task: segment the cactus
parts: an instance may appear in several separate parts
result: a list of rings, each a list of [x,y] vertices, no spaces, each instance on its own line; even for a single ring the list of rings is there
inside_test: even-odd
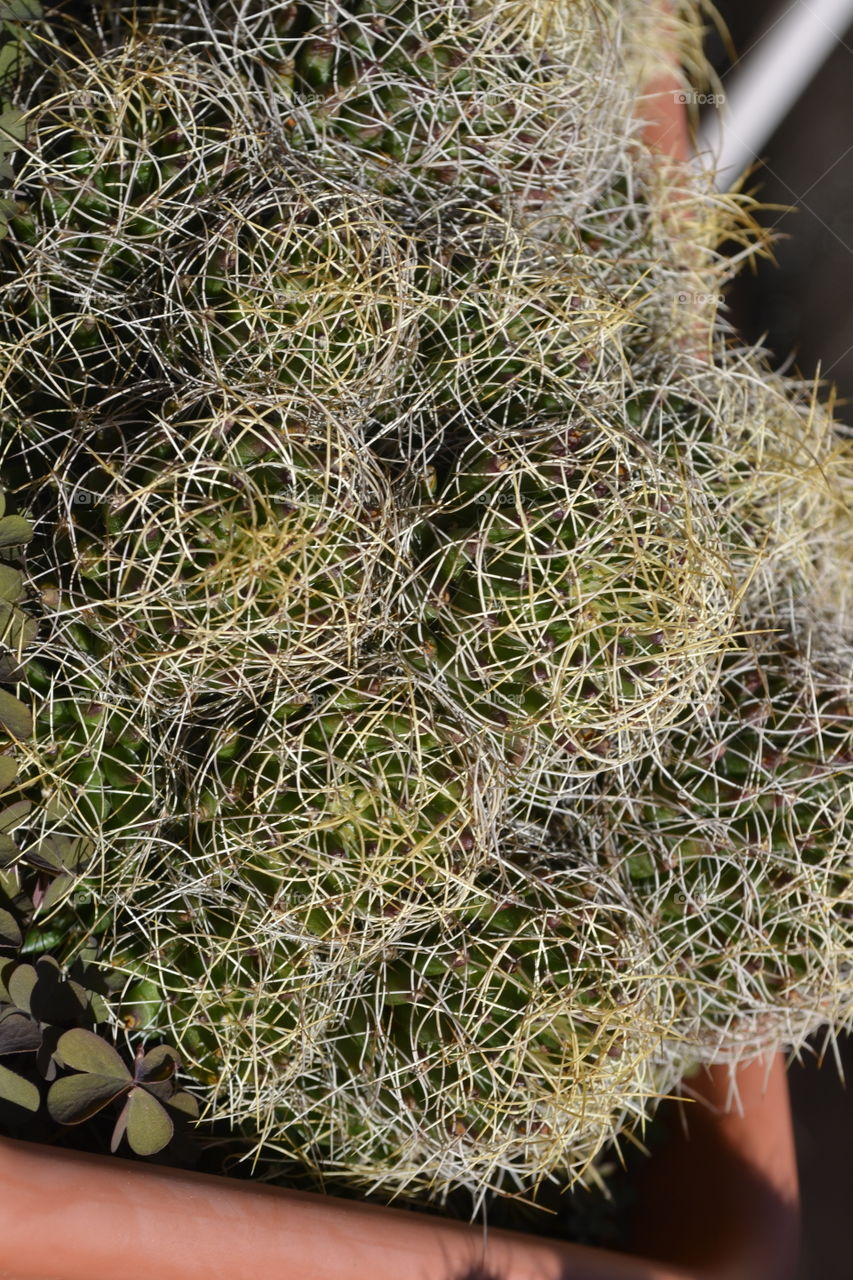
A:
[[[205,970],[219,930],[265,942],[293,958],[275,968],[276,984],[291,976],[294,996],[314,972],[318,979],[369,959],[412,926],[438,918],[466,899],[471,875],[494,856],[504,796],[495,764],[482,747],[468,741],[460,724],[431,705],[424,691],[399,671],[381,665],[335,684],[307,683],[297,696],[289,685],[271,691],[261,708],[245,706],[224,725],[198,732],[186,748],[188,825],[147,864],[144,879],[110,898],[122,923],[116,925],[116,947],[131,968],[145,972],[170,993],[172,1016],[189,1020],[193,1005],[223,1004],[221,983]],[[250,1059],[264,1052],[263,1014],[255,1027],[238,1031]],[[169,940],[170,903],[180,896],[189,904],[185,926]],[[154,950],[137,923],[143,910],[159,936]],[[242,1003],[233,970],[225,984]],[[242,960],[223,954],[225,970]],[[199,1066],[210,1072],[211,1061],[200,1059]]]
[[[650,1052],[665,1028],[661,992],[645,968],[641,941],[620,928],[624,908],[602,876],[583,864],[565,874],[543,879],[506,863],[498,872],[483,873],[473,884],[468,903],[439,925],[407,933],[361,981],[353,980],[342,1003],[342,1020],[330,1030],[324,1049],[294,1083],[293,1122],[269,1134],[270,1147],[282,1153],[312,1142],[315,1161],[334,1182],[441,1202],[452,1187],[468,1186],[477,1204],[486,1188],[531,1187],[557,1167],[568,1180],[581,1174],[603,1139],[626,1122],[625,1099],[635,1108],[656,1089]]]
[[[236,75],[188,50],[172,50],[157,40],[126,43],[88,70],[71,69],[56,92],[24,114],[31,143],[16,175],[16,207],[10,221],[0,296],[10,339],[22,344],[43,385],[35,395],[11,386],[19,411],[48,408],[44,392],[54,390],[80,407],[103,389],[153,379],[192,377],[201,383],[279,383],[313,396],[314,408],[360,411],[397,376],[414,316],[409,303],[415,259],[415,245],[383,207],[383,201],[314,168],[307,157],[283,157],[269,141],[262,113]]]
[[[766,359],[735,350],[726,356],[723,368],[711,370],[684,361],[667,372],[667,387],[656,395],[646,390],[630,397],[626,416],[636,432],[659,449],[664,459],[692,468],[708,502],[742,595],[740,604],[745,616],[772,611],[782,589],[807,598],[814,588],[818,562],[829,557],[839,570],[846,559],[840,552],[853,494],[850,434],[815,397],[815,387],[771,374]]]
[[[162,367],[158,328],[150,323],[158,276],[173,265],[162,259],[164,230],[197,214],[197,206],[236,161],[258,153],[259,142],[249,120],[215,66],[202,76],[192,55],[164,58],[162,52],[142,44],[122,46],[117,57],[99,62],[93,74],[75,69],[60,78],[55,91],[23,113],[31,143],[16,173],[16,212],[11,216],[2,259],[2,314],[9,339],[23,345],[32,375],[41,375],[38,394],[11,389],[25,412],[42,409],[51,392],[73,397],[78,409],[92,400],[101,388],[157,375]]]
[[[38,0],[8,0],[0,5],[0,239],[6,234],[9,216],[15,211],[15,202],[2,190],[12,181],[14,170],[9,158],[25,140],[26,132],[22,114],[17,103],[21,82],[33,63],[34,47],[33,33],[41,24],[42,10]]]
[[[673,734],[664,768],[652,768],[632,795],[604,795],[589,804],[601,857],[620,878],[657,940],[656,969],[672,973],[676,1034],[708,1060],[721,1053],[742,1057],[783,1043],[797,1046],[820,1025],[840,1026],[849,1008],[853,970],[851,843],[853,839],[853,704],[850,697],[850,638],[836,633],[830,647],[823,647],[815,630],[801,620],[757,637],[726,661],[719,705],[700,730]]]
[[[264,706],[260,724],[233,722],[215,734],[194,784],[200,816],[192,840],[202,865],[209,858],[209,872],[232,882],[238,851],[241,875],[266,907],[286,911],[293,931],[301,918],[308,933],[328,942],[357,928],[359,947],[367,947],[372,929],[379,926],[384,935],[442,912],[465,896],[469,874],[493,856],[503,814],[503,789],[496,764],[482,744],[468,738],[463,725],[402,672],[380,665],[330,686],[306,685],[300,702]]]
[[[265,913],[236,870],[226,886],[203,874],[199,847],[165,876],[159,871],[136,905],[145,923],[127,928],[110,951],[116,966],[147,974],[152,982],[149,1031],[169,1032],[195,1073],[207,1081],[212,1117],[227,1120],[253,1140],[251,1153],[275,1169],[297,1162],[345,1191],[380,1187],[382,1195],[438,1203],[454,1187],[465,1186],[476,1196],[560,1170],[581,1177],[606,1138],[639,1113],[658,1088],[653,1054],[668,1029],[667,992],[648,962],[653,940],[633,928],[634,908],[613,877],[579,855],[572,869],[561,868],[519,836],[506,836],[500,861],[465,874],[465,893],[446,894],[440,917],[403,910],[369,949],[357,943],[337,953],[308,939],[299,894],[280,891],[286,914]],[[289,886],[307,883],[290,869]]]
[[[53,505],[64,517],[56,528],[51,555],[66,603],[113,675],[155,716],[174,715],[191,704],[225,708],[241,696],[257,696],[275,676],[293,681],[322,673],[358,656],[368,639],[386,623],[383,612],[395,563],[395,517],[384,477],[372,459],[332,417],[312,413],[296,399],[250,397],[233,392],[202,400],[168,401],[134,432],[109,426],[62,443],[53,465]]]
[[[608,1139],[635,1123],[686,1066],[726,1045],[733,1056],[849,1017],[849,621],[832,623],[838,549],[849,544],[849,449],[836,446],[830,421],[717,332],[711,365],[680,345],[686,316],[668,312],[682,277],[681,249],[715,255],[701,237],[732,225],[732,208],[715,199],[691,246],[666,244],[629,114],[630,6],[452,5],[440,0],[355,0],[330,23],[327,6],[169,3],[129,9],[92,5],[89,58],[59,54],[40,80],[23,74],[19,101],[29,140],[10,158],[16,192],[0,254],[4,474],[34,526],[29,606],[12,566],[0,565],[5,677],[18,686],[22,651],[30,654],[32,704],[0,697],[6,794],[0,927],[14,937],[24,875],[36,870],[41,918],[66,930],[69,954],[95,933],[126,980],[143,1030],[168,1029],[205,1080],[210,1112],[247,1132],[255,1152],[356,1189],[435,1200],[461,1185],[475,1196],[549,1177],[584,1178]],[[805,601],[794,650],[774,633],[796,596]]]
[[[134,699],[117,687],[87,642],[87,636],[55,588],[37,585],[45,567],[46,548],[42,522],[8,514],[0,517],[0,539],[6,555],[18,544],[30,543],[25,573],[4,561],[0,567],[4,629],[2,654],[3,680],[13,684],[17,694],[1,691],[0,712],[9,743],[0,756],[0,787],[3,793],[2,902],[2,919],[10,927],[7,935],[18,942],[22,915],[32,915],[37,934],[51,921],[62,924],[69,951],[103,926],[93,911],[90,896],[82,892],[79,911],[68,901],[88,879],[100,878],[102,887],[123,875],[148,846],[173,811],[174,801],[163,760],[169,756],[169,734],[159,734]],[[7,461],[16,458],[13,433],[3,432]],[[31,893],[24,890],[23,878],[36,876]]]
[[[499,435],[465,451],[424,521],[408,584],[408,614],[414,620],[415,664],[434,672],[478,731],[497,736],[517,768],[516,789],[548,803],[573,776],[619,765],[652,749],[656,736],[712,691],[720,652],[730,643],[734,604],[723,549],[717,542],[701,495],[599,414],[578,422],[531,424],[524,433]]]

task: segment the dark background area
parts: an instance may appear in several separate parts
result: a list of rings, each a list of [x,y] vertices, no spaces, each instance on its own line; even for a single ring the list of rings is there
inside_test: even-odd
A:
[[[853,424],[853,29],[842,32],[835,49],[766,146],[744,186],[763,203],[789,206],[788,211],[764,210],[758,220],[781,237],[774,245],[775,263],[760,260],[754,273],[747,265],[729,290],[730,313],[742,335],[752,342],[764,336],[780,367],[794,357],[790,370],[812,378],[816,373],[839,390],[838,418]],[[725,0],[717,6],[732,38],[736,55],[746,60],[752,46],[789,5],[789,0]],[[725,89],[727,77],[733,75],[736,66],[717,33],[710,31],[706,48]]]
[[[790,211],[766,210],[758,221],[785,237],[774,244],[775,262],[758,261],[755,272],[746,267],[728,290],[729,317],[747,341],[764,340],[777,366],[809,378],[819,375],[824,381],[824,399],[833,383],[837,389],[836,417],[853,425],[853,29],[841,33],[838,45],[764,149],[745,187],[766,204],[793,206]],[[813,1038],[814,1057],[791,1067],[790,1076],[803,1207],[804,1242],[798,1280],[849,1280],[852,1275],[850,1223],[853,1190],[853,1036],[839,1041],[840,1060],[849,1085],[843,1086],[831,1046],[823,1053],[823,1036]],[[763,31],[788,7],[787,0],[725,0],[717,7],[730,32],[736,54],[744,59]],[[722,39],[710,32],[706,47],[724,88],[734,65]]]

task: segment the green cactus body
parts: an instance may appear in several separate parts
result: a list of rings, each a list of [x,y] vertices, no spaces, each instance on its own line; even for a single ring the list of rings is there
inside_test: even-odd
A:
[[[629,957],[617,941],[620,906],[599,872],[599,895],[595,918],[587,912],[589,900],[581,891],[589,868],[543,883],[506,863],[500,873],[485,870],[472,883],[469,898],[439,924],[410,928],[337,993],[338,1006],[322,1046],[298,1072],[267,1124],[268,1146],[282,1156],[299,1152],[308,1136],[327,1179],[349,1189],[381,1184],[385,1195],[412,1195],[438,1203],[452,1186],[467,1185],[475,1195],[504,1186],[517,1173],[533,1180],[546,1168],[559,1166],[570,1180],[596,1152],[603,1135],[619,1125],[621,1098],[629,1092],[636,1100],[654,1088],[647,1050],[664,1028],[658,990],[648,979],[639,950]],[[604,959],[598,939],[612,930],[613,952]]]
[[[416,335],[414,287],[417,246],[390,216],[382,200],[336,178],[332,182],[303,160],[270,155],[260,166],[246,170],[231,196],[212,201],[197,228],[190,226],[185,237],[174,236],[168,250],[174,269],[174,282],[164,282],[164,346],[176,368],[215,368],[223,379],[266,379],[312,397],[327,410],[364,414],[371,402],[398,379]]]
[[[283,158],[240,76],[204,64],[190,51],[172,51],[156,42],[124,47],[101,62],[96,73],[69,73],[67,85],[26,116],[33,145],[17,176],[18,202],[0,264],[0,297],[10,340],[27,345],[30,364],[44,363],[51,385],[61,384],[80,403],[82,375],[90,390],[146,377],[204,376],[304,389],[320,404],[360,411],[398,377],[415,317],[411,301],[415,246],[382,207],[382,198],[323,174],[305,157]],[[17,401],[28,413],[40,407],[39,391]]]
[[[248,405],[234,397],[170,408],[130,444],[120,441],[112,458],[105,443],[80,445],[68,469],[80,476],[71,495],[72,523],[58,532],[55,552],[69,606],[81,608],[80,625],[105,654],[122,681],[155,710],[202,698],[229,700],[274,678],[319,673],[355,656],[373,631],[382,626],[387,574],[394,565],[396,531],[386,483],[364,448],[359,451],[332,422],[310,422],[297,406],[276,400]]]
[[[379,1182],[386,1193],[436,1201],[457,1185],[479,1194],[517,1175],[534,1179],[556,1165],[576,1178],[624,1120],[625,1099],[638,1109],[657,1088],[651,1051],[668,1030],[666,988],[649,963],[650,940],[626,927],[633,910],[615,878],[578,852],[574,869],[560,868],[552,853],[532,861],[513,836],[505,835],[501,859],[477,866],[466,849],[465,894],[441,892],[442,912],[359,919],[355,881],[364,879],[360,848],[350,840],[339,801],[354,724],[339,725],[343,712],[325,707],[319,722],[326,758],[321,768],[309,749],[310,729],[288,733],[290,713],[278,730],[301,753],[304,790],[326,802],[325,818],[285,801],[286,788],[272,779],[263,742],[246,753],[243,763],[256,777],[249,799],[231,768],[214,782],[228,794],[218,818],[198,821],[182,857],[179,847],[125,906],[127,922],[142,910],[150,929],[119,928],[111,962],[144,982],[146,1025],[170,1033],[194,1072],[208,1082],[212,1114],[230,1119],[273,1164],[298,1160],[308,1134],[325,1178],[349,1192]],[[380,744],[403,739],[380,724],[368,735],[387,796],[399,795]],[[259,879],[248,850],[262,846],[260,808],[290,842],[266,853]],[[316,835],[304,836],[306,818],[313,816],[318,831],[330,825],[340,849],[327,859]],[[389,844],[373,851],[371,867],[384,870],[392,904],[403,900],[388,874],[392,850]],[[410,876],[412,854],[396,848],[400,876]],[[298,857],[313,843],[310,866],[303,870]],[[320,870],[324,863],[345,867],[338,877]],[[419,899],[424,906],[432,889],[428,874]],[[433,835],[432,869],[442,858]],[[425,787],[425,770],[413,785]]]
[[[233,166],[260,153],[264,146],[234,85],[209,62],[203,70],[196,56],[141,43],[129,44],[88,71],[76,67],[60,76],[57,91],[24,112],[30,146],[16,173],[16,205],[0,257],[0,299],[8,339],[25,345],[31,368],[45,367],[44,383],[71,389],[78,403],[100,387],[160,372],[163,360],[161,326],[154,319],[162,314],[163,274],[171,275],[174,267],[163,259],[170,229],[200,223],[198,209],[212,188],[222,192]],[[35,387],[24,403],[27,413],[39,410],[39,392]]]
[[[734,1043],[798,1039],[847,1001],[851,969],[850,897],[851,879],[853,721],[847,684],[816,654],[808,665],[801,655],[762,639],[728,660],[718,708],[708,728],[698,734],[675,736],[665,771],[651,769],[636,794],[624,806],[614,799],[602,804],[610,848],[634,896],[652,923],[658,940],[658,966],[673,971],[679,992],[679,1029],[709,1046],[725,1034]]]
[[[56,62],[34,77],[0,32],[0,86],[12,60],[23,92],[0,150],[0,177],[15,186],[0,208],[0,298],[2,467],[36,531],[24,576],[10,560],[34,529],[0,511],[0,787],[0,939],[15,942],[27,876],[40,932],[71,954],[96,938],[125,977],[134,1026],[170,1031],[207,1085],[208,1114],[231,1119],[279,1173],[295,1164],[345,1188],[437,1200],[454,1188],[514,1190],[555,1173],[582,1178],[604,1145],[700,1057],[799,1042],[818,1025],[851,1017],[849,623],[839,548],[848,547],[850,459],[821,417],[725,338],[707,362],[678,344],[695,319],[675,298],[687,260],[717,281],[724,270],[707,228],[726,202],[686,190],[690,246],[670,242],[632,119],[634,86],[621,61],[630,29],[613,6],[358,0],[331,16],[326,5],[172,1],[129,9],[111,0],[105,11],[73,5],[78,44],[51,38]],[[784,604],[804,625],[796,658],[776,636]],[[764,638],[746,658],[732,643],[754,633]]]
[[[436,670],[470,718],[518,752],[533,755],[537,770],[597,770],[623,761],[654,733],[675,722],[708,685],[730,624],[730,603],[705,514],[678,478],[654,469],[621,433],[590,423],[582,429],[555,426],[502,437],[468,451],[425,523],[409,589],[411,610],[419,619],[416,665]]]
[[[375,680],[366,675],[343,688],[316,686],[302,705],[286,703],[280,712],[265,714],[262,728],[247,727],[242,734],[244,745],[234,752],[232,726],[225,731],[226,760],[215,739],[199,788],[201,815],[193,840],[197,855],[226,884],[244,882],[261,904],[280,913],[296,936],[338,945],[343,938],[364,949],[372,942],[464,899],[471,871],[493,855],[503,793],[493,760],[466,740],[464,728],[451,716],[429,706],[417,684],[398,675],[379,673]]]

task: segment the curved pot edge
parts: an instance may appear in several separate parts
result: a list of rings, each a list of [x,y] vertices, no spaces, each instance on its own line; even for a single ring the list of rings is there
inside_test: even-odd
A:
[[[742,1107],[725,1110],[730,1074],[727,1067],[712,1067],[702,1088],[692,1079],[686,1086],[712,1104],[693,1109],[687,1127],[698,1141],[675,1143],[646,1186],[653,1230],[646,1233],[645,1254],[663,1253],[663,1261],[602,1250],[383,1207],[107,1157],[0,1138],[0,1276],[5,1280],[194,1280],[418,1280],[748,1280],[782,1280],[797,1231],[796,1170],[784,1060],[782,1053],[769,1060],[750,1063],[734,1070]],[[743,1198],[745,1166],[750,1189],[766,1183],[768,1212],[758,1212]],[[686,1241],[671,1230],[680,1213],[688,1230]],[[691,1223],[678,1204],[699,1207]],[[791,1196],[780,1215],[778,1193]],[[720,1186],[735,1193],[714,1199]],[[698,1223],[700,1249],[691,1233]]]

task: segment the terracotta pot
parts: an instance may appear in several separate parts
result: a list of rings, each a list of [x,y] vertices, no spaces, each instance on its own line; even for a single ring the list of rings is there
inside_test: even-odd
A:
[[[707,1100],[686,1106],[686,1135],[675,1139],[651,1162],[640,1188],[643,1213],[635,1235],[645,1254],[659,1261],[503,1231],[377,1206],[0,1138],[0,1276],[5,1280],[277,1280],[747,1280],[784,1280],[792,1274],[797,1240],[796,1168],[783,1058],[779,1056],[740,1068],[734,1077],[742,1106],[728,1110],[729,1068],[716,1066],[686,1088]]]

